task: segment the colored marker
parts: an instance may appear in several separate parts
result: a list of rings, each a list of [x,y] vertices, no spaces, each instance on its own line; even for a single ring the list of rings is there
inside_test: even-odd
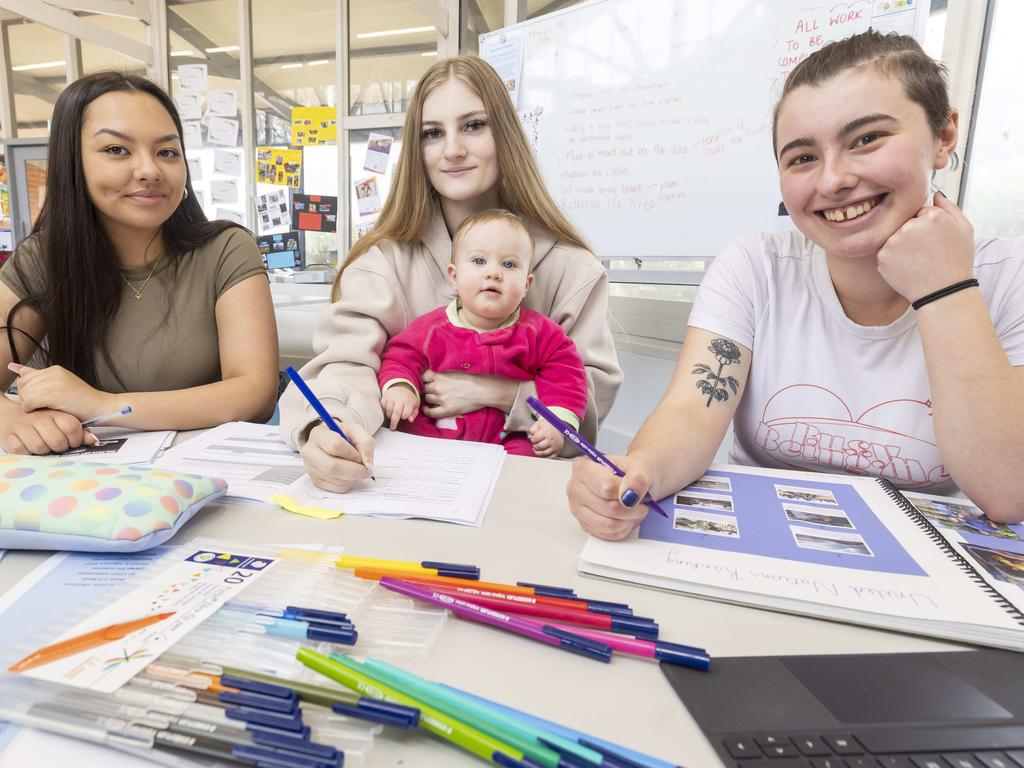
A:
[[[528,605],[550,605],[555,607],[586,611],[593,613],[603,613],[615,616],[633,616],[633,609],[621,603],[604,603],[599,600],[587,600],[577,597],[572,598],[519,595],[494,589],[480,589],[471,583],[463,587],[455,587],[433,583],[439,590],[442,586],[445,591],[457,592],[468,600],[473,600],[475,595],[492,598],[510,603],[522,603]],[[404,578],[404,580],[416,584],[431,584],[428,580],[413,576]]]
[[[353,569],[361,569],[365,568],[407,574],[421,574],[463,579],[479,580],[480,570],[477,566],[433,561],[414,562],[363,557],[347,556],[341,556],[336,563],[337,567]]]
[[[358,577],[373,580],[379,580],[384,577],[389,576],[403,580],[428,582],[432,584],[444,584],[460,588],[476,588],[491,589],[512,595],[556,597],[562,599],[578,599],[572,591],[559,589],[558,593],[542,591],[540,587],[526,586],[522,583],[515,585],[474,580],[469,580],[424,574],[411,574],[399,571],[389,571],[384,569],[370,568],[356,568],[354,574]],[[614,607],[629,608],[625,604],[601,602],[601,604]],[[547,588],[553,590],[557,588]]]
[[[500,765],[515,765],[524,758],[523,753],[510,747],[394,688],[378,681],[365,672],[361,665],[339,654],[329,658],[309,648],[299,648],[295,658],[308,667],[349,688],[377,699],[420,709],[419,727],[481,758]]]
[[[705,649],[666,641],[629,637],[604,631],[561,624],[560,622],[549,622],[555,625],[600,642],[606,643],[616,651],[632,655],[656,659],[672,664],[690,667],[706,671],[710,668],[711,658]]]
[[[466,698],[513,717],[527,724],[553,732],[580,745],[585,746],[607,756],[611,759],[632,768],[679,768],[677,765],[621,746],[613,743],[528,714],[485,698],[475,695],[442,683],[442,687]]]
[[[531,622],[448,595],[389,577],[380,579],[381,586],[415,599],[448,609],[460,617],[497,627],[575,653],[606,662],[611,661],[611,649],[607,644],[595,641],[547,624]]]
[[[131,621],[112,625],[61,641],[37,650],[9,667],[10,672],[21,672],[121,639],[134,632],[160,622],[174,615],[174,611],[152,615]]]
[[[288,366],[285,371],[297,388],[327,427],[341,437],[355,449],[354,443],[350,440],[296,370],[292,366]],[[372,474],[371,479],[375,480]]]
[[[184,685],[203,687],[204,682],[209,684],[208,690],[230,691],[247,689],[253,691],[256,683],[292,691],[302,701],[334,709],[338,713],[373,722],[404,728],[416,725],[419,715],[418,709],[383,702],[346,691],[289,680],[241,668],[216,665],[207,665],[221,670],[220,674],[197,671],[204,666],[204,662],[173,656],[171,662],[163,655],[159,661],[147,666],[146,673],[166,679],[177,679]]]
[[[624,477],[624,472],[620,469],[573,428],[562,420],[534,397],[530,396],[526,399],[530,407],[575,444],[592,460],[610,470],[619,477]],[[664,517],[669,518],[667,514],[648,493],[644,496],[643,501],[648,507]]]
[[[364,671],[375,676],[382,681],[432,706],[520,749],[532,760],[550,768],[560,768],[565,765],[558,751],[568,752],[570,756],[600,766],[603,761],[602,754],[571,741],[535,728],[524,727],[522,723],[452,692],[445,688],[388,663],[374,659],[367,659],[363,664]],[[554,747],[546,746],[542,739],[552,743]]]
[[[100,425],[116,417],[130,415],[133,411],[132,406],[127,406],[112,412],[91,418],[82,422],[82,426],[86,428]]]
[[[584,609],[526,603],[492,597],[481,594],[467,594],[446,586],[435,585],[430,588],[436,591],[466,600],[475,604],[501,611],[529,616],[541,619],[550,619],[556,622],[565,622],[608,631],[635,635],[654,640],[658,635],[658,625],[651,619],[633,616],[620,616],[597,613],[592,613]],[[575,628],[563,627],[570,630]]]
[[[215,617],[209,620],[212,624],[222,624],[235,631],[246,632],[257,634],[268,634],[302,640],[307,639],[349,645],[354,645],[358,637],[358,633],[354,626],[344,626],[314,623],[307,621],[261,616],[242,612],[237,613],[236,617],[246,617],[238,621],[234,621],[230,612],[222,608]]]

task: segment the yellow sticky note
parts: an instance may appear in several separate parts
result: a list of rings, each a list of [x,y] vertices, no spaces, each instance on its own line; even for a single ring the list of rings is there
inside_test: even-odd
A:
[[[315,506],[305,505],[300,504],[288,496],[282,495],[276,495],[269,498],[270,501],[280,506],[290,512],[322,520],[334,519],[343,516],[342,512]]]

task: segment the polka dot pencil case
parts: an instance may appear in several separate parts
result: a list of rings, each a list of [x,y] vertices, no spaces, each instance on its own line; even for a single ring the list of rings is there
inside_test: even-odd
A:
[[[0,548],[87,551],[138,551],[161,544],[207,503],[226,494],[226,484],[223,480],[161,469],[126,465],[111,465],[56,456],[28,456],[0,455]]]

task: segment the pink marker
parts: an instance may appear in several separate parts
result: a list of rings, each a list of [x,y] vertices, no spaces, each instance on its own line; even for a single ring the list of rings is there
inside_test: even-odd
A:
[[[574,633],[609,645],[613,650],[628,654],[661,660],[671,664],[686,666],[706,671],[710,668],[711,658],[705,649],[664,641],[653,641],[633,638],[619,634],[567,625],[556,622],[550,622],[556,627],[572,631]]]

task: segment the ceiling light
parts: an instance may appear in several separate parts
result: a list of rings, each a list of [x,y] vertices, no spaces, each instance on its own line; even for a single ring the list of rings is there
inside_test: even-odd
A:
[[[42,62],[42,63],[13,66],[11,71],[27,71],[57,67],[66,65],[66,61],[60,60],[61,61]]]
[[[291,63],[282,64],[280,68],[283,69],[292,69],[304,67],[302,62],[295,62]]]
[[[208,53],[223,53],[239,51],[239,46],[235,45],[236,46],[227,46],[208,48],[204,49]]]
[[[436,56],[438,55],[437,51],[427,51],[429,52],[425,52],[421,53],[421,56],[428,57]]]
[[[171,57],[196,57],[197,55],[193,51],[189,50],[181,50],[177,51],[172,51],[170,54]]]
[[[308,62],[307,66],[315,66],[322,65],[330,63],[330,59],[324,59],[318,60]]]
[[[419,33],[436,31],[435,26],[423,26],[417,27],[395,29],[376,32],[360,33],[356,35],[356,39],[368,39],[375,38]]]

